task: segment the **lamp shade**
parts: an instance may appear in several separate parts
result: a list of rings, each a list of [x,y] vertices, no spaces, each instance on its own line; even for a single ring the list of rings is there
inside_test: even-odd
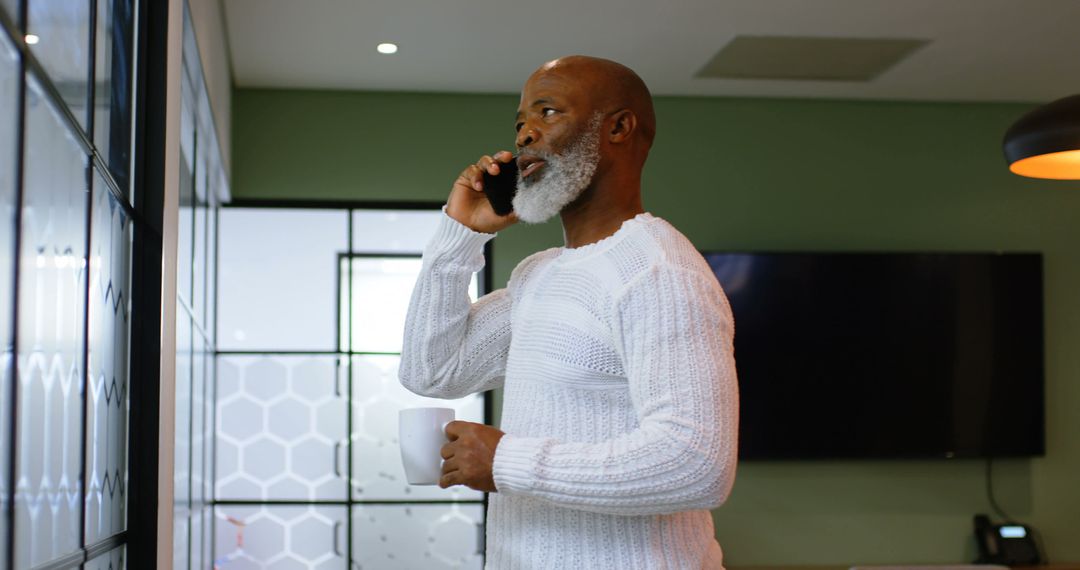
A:
[[[1011,171],[1016,174],[1029,177],[1066,180],[1071,179],[1080,179],[1080,94],[1060,99],[1039,107],[1024,115],[1009,128],[1003,142],[1004,152]]]

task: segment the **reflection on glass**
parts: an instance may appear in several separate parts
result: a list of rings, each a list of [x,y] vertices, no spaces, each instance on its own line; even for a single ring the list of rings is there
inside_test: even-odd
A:
[[[104,159],[125,196],[129,195],[129,176],[131,156],[131,119],[133,86],[132,77],[132,39],[134,2],[130,0],[97,0],[97,9],[95,63],[95,112],[94,141],[99,153]]]
[[[87,203],[86,158],[59,116],[42,97],[40,88],[32,78],[28,83],[25,143],[26,147],[19,292],[19,396],[18,489],[16,495],[16,567],[30,567],[78,548],[81,497],[80,466],[83,362],[87,244],[86,239],[86,209]]]
[[[89,55],[90,0],[28,0],[27,33],[38,36],[38,42],[28,47],[41,64],[73,114],[85,130],[88,117],[87,109],[88,87],[90,78]]]
[[[398,437],[398,414],[401,409],[412,407],[455,407],[457,419],[480,423],[484,421],[483,396],[477,393],[458,400],[439,400],[417,396],[401,386],[397,375],[400,356],[373,356],[356,356],[352,357],[353,411],[353,476],[352,485],[354,499],[366,500],[481,500],[483,494],[460,486],[444,490],[435,486],[412,486],[407,483],[401,461]]]
[[[347,213],[340,211],[225,208],[219,213],[219,318],[218,348],[222,350],[335,350],[336,334],[333,325],[337,312],[338,258],[347,248]]]
[[[91,544],[125,529],[125,517],[127,466],[128,351],[130,335],[130,303],[132,224],[125,211],[114,198],[95,168],[91,230],[89,332],[89,387],[87,410],[87,464],[86,529],[87,543]]]
[[[447,505],[385,505],[356,506],[352,507],[353,563],[362,568],[375,568],[388,570],[431,569],[479,569],[483,568],[482,540],[483,504],[451,504]]]
[[[217,498],[235,500],[345,500],[346,418],[345,368],[336,356],[221,356],[218,361],[217,408]]]
[[[298,568],[314,570],[340,570],[344,567],[347,545],[345,507],[313,506],[225,506],[215,507],[216,526],[214,567],[255,569]]]
[[[400,353],[409,301],[422,266],[422,259],[418,257],[392,256],[358,256],[351,259],[352,281],[352,296],[341,300],[342,322],[346,322],[350,303],[352,312],[351,328],[352,332],[351,350],[357,352],[373,352]],[[339,291],[350,291],[348,281],[350,260],[344,257],[341,261],[342,282]],[[478,280],[475,274],[470,282],[469,295],[472,300],[477,300]],[[347,334],[348,327],[342,326],[341,346],[349,346]]]

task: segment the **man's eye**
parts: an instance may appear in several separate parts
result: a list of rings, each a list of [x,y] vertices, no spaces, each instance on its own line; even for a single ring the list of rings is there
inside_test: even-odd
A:
[[[552,108],[543,108],[542,111],[542,116],[544,117],[548,117],[552,115],[556,112],[556,110]]]

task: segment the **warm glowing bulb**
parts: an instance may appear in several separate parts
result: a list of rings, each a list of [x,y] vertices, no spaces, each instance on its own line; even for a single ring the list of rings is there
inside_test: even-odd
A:
[[[32,34],[27,34],[25,37],[25,42],[29,45],[33,45],[37,44],[40,40],[39,36]]]
[[[384,54],[395,54],[398,50],[398,45],[391,43],[382,43],[377,46],[378,52]]]
[[[1033,156],[1014,162],[1009,169],[1016,174],[1028,177],[1064,180],[1073,180],[1080,179],[1080,150],[1072,150]]]

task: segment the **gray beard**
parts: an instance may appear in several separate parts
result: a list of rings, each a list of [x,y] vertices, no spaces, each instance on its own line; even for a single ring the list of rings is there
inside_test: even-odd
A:
[[[599,147],[600,143],[599,131],[603,121],[603,114],[597,113],[592,118],[580,136],[560,154],[537,153],[545,162],[540,172],[528,179],[518,176],[517,192],[512,203],[519,220],[529,224],[537,224],[545,222],[561,212],[567,205],[578,199],[592,181],[600,159]]]

